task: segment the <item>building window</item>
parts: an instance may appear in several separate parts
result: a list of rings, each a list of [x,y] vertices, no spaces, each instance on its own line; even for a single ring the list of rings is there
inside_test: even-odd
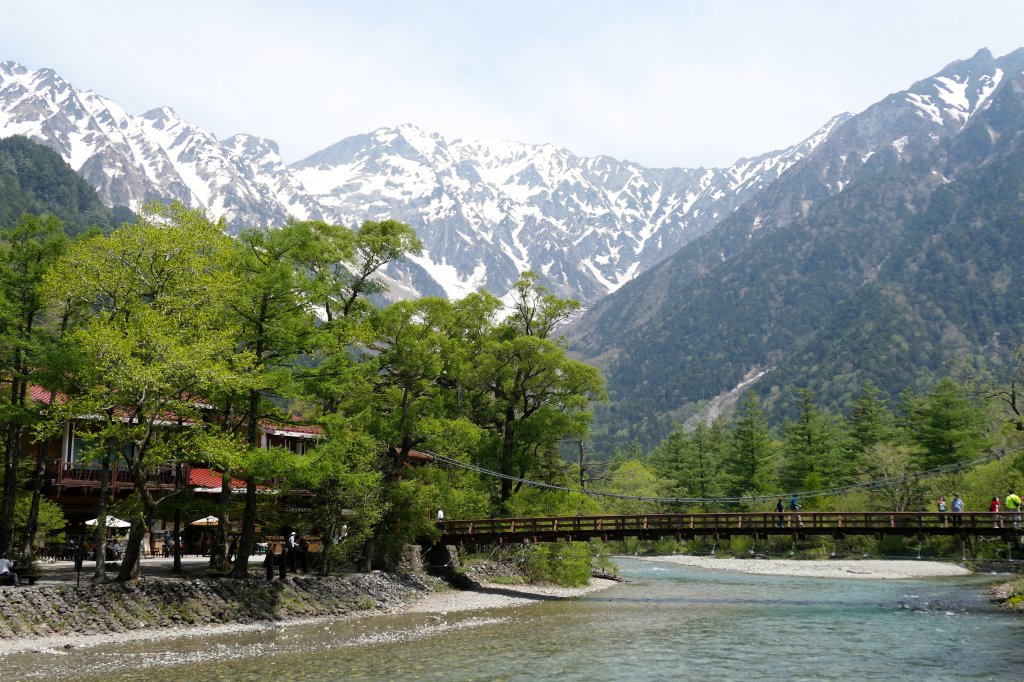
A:
[[[97,446],[69,428],[66,444],[64,461],[76,467],[93,466],[98,466],[100,463],[93,450]],[[111,467],[125,468],[127,460],[135,453],[135,444],[128,444],[119,451],[114,451],[111,463]]]

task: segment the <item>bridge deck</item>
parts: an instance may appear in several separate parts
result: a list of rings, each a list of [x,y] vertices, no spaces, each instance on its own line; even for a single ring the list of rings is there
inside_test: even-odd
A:
[[[875,536],[978,535],[1010,538],[1024,533],[1024,524],[1012,513],[973,512],[960,514],[925,512],[815,512],[802,511],[780,513],[696,513],[488,519],[448,520],[440,524],[443,534],[438,544],[491,544],[587,540],[593,538],[619,540],[629,537],[652,539],[675,537],[681,540],[701,536],[724,538],[739,535],[765,537],[773,535],[821,535],[837,537],[848,535],[870,535]]]

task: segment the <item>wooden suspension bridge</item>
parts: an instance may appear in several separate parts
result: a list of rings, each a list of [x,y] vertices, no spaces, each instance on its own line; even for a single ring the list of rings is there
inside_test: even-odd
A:
[[[462,545],[484,545],[543,542],[601,540],[621,540],[634,537],[651,540],[674,538],[681,541],[701,537],[720,539],[743,536],[765,539],[772,536],[827,536],[838,540],[850,535],[881,537],[892,535],[922,538],[930,536],[968,537],[973,536],[998,537],[1007,541],[1019,539],[1024,533],[1024,523],[1017,513],[964,512],[959,513],[911,512],[800,512],[717,513],[686,513],[452,520],[439,523],[441,538],[423,544]]]

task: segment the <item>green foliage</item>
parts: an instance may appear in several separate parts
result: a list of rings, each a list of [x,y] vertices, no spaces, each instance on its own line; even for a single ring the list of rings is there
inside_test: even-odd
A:
[[[651,513],[657,511],[656,503],[642,499],[630,499],[634,498],[651,498],[662,497],[667,487],[666,482],[658,478],[655,472],[644,463],[638,460],[627,460],[608,474],[608,480],[601,490],[623,496],[622,499],[609,498],[602,504],[607,512],[622,514],[632,514]]]
[[[589,409],[590,401],[604,397],[603,379],[595,368],[569,358],[564,341],[549,338],[554,326],[568,318],[577,305],[548,294],[544,288],[535,284],[536,276],[525,272],[515,287],[511,316],[496,326],[488,318],[469,318],[484,325],[483,329],[467,331],[467,338],[480,341],[472,362],[465,365],[464,382],[470,394],[471,419],[489,430],[495,437],[498,469],[507,476],[522,475],[536,467],[540,453],[556,451],[560,439],[585,437],[591,416]],[[500,499],[503,504],[511,497],[513,486],[509,478],[501,481]]]
[[[905,401],[905,408],[908,434],[921,450],[916,462],[921,469],[928,469],[957,462],[973,457],[987,445],[984,430],[985,426],[983,413],[976,404],[971,401],[962,388],[946,377],[924,396],[919,398],[911,396]]]
[[[729,479],[726,467],[730,447],[728,426],[721,420],[717,420],[710,426],[701,421],[689,432],[679,429],[675,431],[652,452],[649,461],[657,475],[668,482],[670,495],[674,497],[705,498],[723,497],[729,485]]]
[[[288,472],[288,477],[295,486],[313,493],[311,514],[302,521],[321,531],[327,557],[323,570],[327,574],[337,561],[346,562],[356,558],[384,515],[387,506],[382,498],[381,473],[375,465],[376,443],[364,435],[345,431],[334,426],[328,433],[330,437],[299,459],[294,469]]]
[[[32,547],[41,547],[47,540],[59,542],[63,540],[63,532],[68,523],[60,505],[50,500],[44,498],[39,500],[39,506],[35,537],[32,540]],[[21,494],[18,498],[15,508],[14,524],[17,529],[24,529],[28,523],[31,500],[31,496],[27,494]]]
[[[819,411],[813,403],[813,396],[808,390],[797,389],[800,411],[796,420],[785,422],[784,433],[785,463],[780,475],[780,482],[784,489],[795,490],[802,489],[811,490],[842,485],[850,482],[858,464],[847,446],[847,435],[840,421]],[[817,487],[809,487],[808,480],[813,474]]]
[[[755,394],[749,391],[742,398],[737,419],[732,434],[732,441],[724,463],[725,483],[725,490],[728,496],[738,496],[750,491],[761,493],[769,493],[778,491],[776,480],[778,469],[778,458],[767,420]]]
[[[560,543],[544,543],[531,545],[526,553],[525,570],[531,582],[549,582],[566,587],[577,587],[589,584],[591,572],[591,555],[589,546],[583,542]]]

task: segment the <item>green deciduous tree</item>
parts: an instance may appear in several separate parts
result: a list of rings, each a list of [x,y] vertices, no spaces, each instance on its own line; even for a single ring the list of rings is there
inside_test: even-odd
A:
[[[525,272],[514,288],[510,316],[491,330],[482,341],[479,353],[466,369],[466,385],[477,394],[472,398],[473,420],[493,433],[499,471],[507,476],[523,477],[537,462],[539,452],[555,450],[560,439],[585,437],[590,418],[589,402],[604,397],[603,380],[597,369],[568,358],[565,341],[550,338],[555,326],[569,317],[579,304],[554,297],[536,283],[536,276]],[[512,494],[515,484],[505,477],[501,482],[500,500],[503,505]]]
[[[40,420],[40,409],[29,397],[30,386],[48,383],[48,360],[55,358],[52,352],[53,324],[45,324],[46,303],[41,294],[44,274],[67,249],[68,242],[61,221],[52,216],[40,217],[24,213],[13,228],[0,231],[0,354],[2,358],[0,378],[4,385],[0,400],[0,428],[3,434],[4,465],[2,505],[0,509],[0,552],[9,557],[14,547],[14,511],[19,492],[19,471],[28,429]],[[37,456],[32,481],[34,515],[29,513],[22,551],[28,554],[38,515],[43,459]]]
[[[51,299],[79,310],[80,316],[70,338],[86,360],[77,370],[75,379],[80,390],[63,405],[68,418],[91,414],[91,436],[102,450],[122,451],[138,502],[118,580],[130,580],[137,576],[142,540],[154,516],[158,500],[147,484],[157,466],[174,462],[193,438],[190,429],[174,428],[173,421],[197,423],[203,420],[195,397],[217,392],[235,379],[238,360],[234,330],[225,323],[224,305],[237,283],[223,267],[231,243],[220,225],[212,223],[201,214],[178,205],[153,207],[137,224],[124,226],[107,237],[98,236],[77,242],[46,276],[46,288]]]

